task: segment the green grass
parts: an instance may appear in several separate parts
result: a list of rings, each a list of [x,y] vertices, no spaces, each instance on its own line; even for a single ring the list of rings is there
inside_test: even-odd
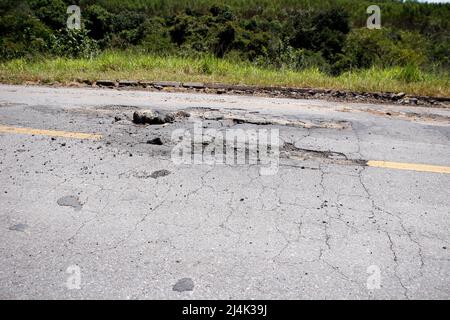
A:
[[[68,84],[75,81],[88,79],[92,81],[101,79],[126,80],[160,80],[213,82],[232,84],[302,87],[336,89],[371,92],[404,92],[409,94],[450,97],[450,76],[425,73],[413,67],[382,69],[375,68],[354,72],[349,72],[334,78],[315,69],[310,69],[296,72],[291,70],[260,68],[250,63],[230,61],[209,56],[194,58],[172,57],[165,57],[126,52],[105,52],[95,58],[91,59],[78,59],[56,58],[33,61],[22,59],[11,60],[0,64],[0,82],[17,84],[27,82],[52,83]]]

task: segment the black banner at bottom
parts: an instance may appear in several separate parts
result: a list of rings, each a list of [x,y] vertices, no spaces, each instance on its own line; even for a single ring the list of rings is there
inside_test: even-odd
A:
[[[315,318],[322,316],[344,316],[348,318],[354,317],[359,319],[363,316],[368,318],[392,316],[395,309],[402,317],[412,315],[418,316],[419,311],[430,310],[429,306],[424,306],[424,302],[429,305],[433,304],[432,308],[433,312],[439,312],[435,307],[441,307],[443,312],[446,305],[435,301],[390,301],[312,301],[306,300],[302,301],[294,300],[283,301],[279,300],[159,300],[134,301],[110,301],[3,301],[2,309],[5,313],[10,306],[13,311],[22,310],[30,312],[35,316],[43,310],[42,315],[48,316],[48,307],[52,308],[62,306],[64,311],[69,311],[71,317],[86,317],[86,311],[84,307],[88,307],[90,316],[97,314],[103,316],[110,315],[129,319],[131,314],[135,313],[146,319],[162,318],[167,319],[268,319],[301,318],[309,318],[312,314]]]

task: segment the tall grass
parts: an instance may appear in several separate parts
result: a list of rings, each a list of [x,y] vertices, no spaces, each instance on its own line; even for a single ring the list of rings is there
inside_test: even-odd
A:
[[[348,72],[336,77],[330,76],[315,68],[299,71],[274,69],[258,67],[248,62],[239,62],[216,58],[212,56],[202,56],[195,58],[172,56],[167,57],[125,52],[105,52],[92,59],[78,59],[56,58],[33,61],[22,59],[11,60],[0,64],[0,81],[6,83],[21,83],[29,81],[34,82],[66,84],[78,80],[120,79],[125,80],[162,80],[216,82],[234,84],[323,88],[362,91],[404,92],[410,94],[438,96],[450,96],[450,76],[442,74],[426,73],[412,66],[383,69],[373,68],[366,70]]]

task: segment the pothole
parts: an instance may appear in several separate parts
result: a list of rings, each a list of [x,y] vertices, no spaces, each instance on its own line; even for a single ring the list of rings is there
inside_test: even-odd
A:
[[[365,166],[367,162],[366,160],[354,159],[349,159],[344,153],[340,152],[325,150],[315,150],[300,148],[296,147],[293,143],[284,143],[280,149],[280,155],[285,158],[291,159],[304,160],[318,160],[331,163],[348,164],[363,166]]]
[[[232,112],[228,111],[226,112],[219,110],[211,110],[207,109],[205,110],[194,110],[193,113],[202,120],[210,120],[215,121],[228,120],[235,124],[246,124],[266,126],[270,125],[279,126],[295,127],[311,129],[320,128],[326,128],[342,130],[350,128],[351,126],[350,122],[338,120],[302,120],[285,118],[268,115],[264,115],[252,112]]]
[[[158,179],[158,178],[166,176],[170,174],[171,172],[168,170],[164,169],[162,170],[158,170],[153,172],[150,176],[151,178]]]
[[[344,108],[338,111],[345,112],[366,112],[374,115],[386,117],[386,118],[403,120],[415,122],[427,124],[446,125],[450,124],[450,116],[443,115],[439,114],[426,113],[408,112],[389,110],[367,109],[358,110],[358,109]]]
[[[190,278],[183,278],[179,280],[178,280],[176,284],[172,287],[172,290],[177,292],[192,291],[194,288],[194,283],[192,279]]]
[[[57,200],[57,204],[60,206],[65,206],[72,207],[76,211],[80,211],[82,207],[82,205],[78,197],[70,195],[69,196],[65,196],[60,198]]]

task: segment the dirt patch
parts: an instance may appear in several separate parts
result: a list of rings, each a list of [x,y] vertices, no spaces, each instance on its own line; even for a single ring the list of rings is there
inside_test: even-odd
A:
[[[188,91],[202,93],[222,94],[245,95],[298,99],[323,99],[331,101],[371,103],[382,103],[404,105],[431,105],[437,107],[450,107],[450,97],[436,97],[411,95],[400,92],[361,92],[342,90],[326,89],[283,87],[277,87],[273,86],[269,87],[249,85],[232,85],[216,83],[192,83],[148,81],[106,80],[100,80],[95,82],[79,79],[80,85],[117,89],[121,83],[127,85],[122,85],[125,89],[158,91],[162,90],[170,92],[184,92]]]
[[[379,110],[367,109],[366,111],[372,114],[386,116],[391,118],[395,118],[405,120],[417,122],[423,122],[427,123],[428,122],[435,123],[450,124],[450,117],[438,114],[421,113],[411,112],[404,112],[388,111],[384,112]]]
[[[132,111],[136,110],[136,106],[124,105],[102,105],[104,106],[99,106],[94,108],[95,110],[114,111]]]
[[[381,116],[389,118],[409,121],[414,122],[429,124],[435,124],[450,125],[450,117],[445,115],[437,114],[426,113],[408,112],[404,112],[392,110],[387,110],[369,109],[356,109],[344,108],[338,111],[345,112],[353,112],[351,113],[360,112],[366,112],[374,115]]]
[[[342,121],[338,120],[334,121],[316,120],[318,121],[292,119],[277,117],[269,115],[264,115],[256,113],[242,112],[231,112],[216,110],[196,110],[195,112],[198,117],[203,120],[219,121],[226,120],[230,121],[234,124],[248,124],[266,126],[268,125],[283,126],[305,128],[309,129],[326,128],[341,130],[351,128],[351,123],[347,121]]]

